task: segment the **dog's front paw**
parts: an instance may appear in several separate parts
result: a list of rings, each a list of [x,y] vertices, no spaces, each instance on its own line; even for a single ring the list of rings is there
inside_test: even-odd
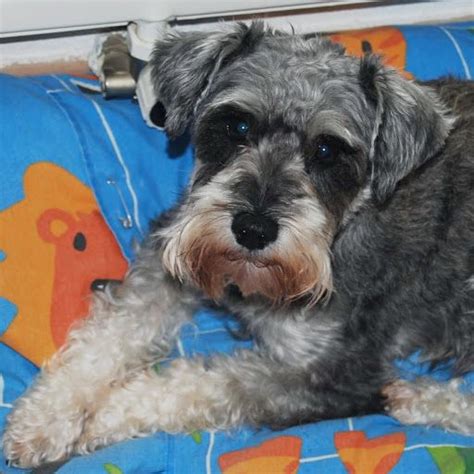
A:
[[[35,467],[47,463],[62,460],[70,456],[74,450],[74,446],[82,431],[83,421],[83,415],[77,412],[73,413],[61,413],[61,409],[53,407],[51,402],[41,406],[37,405],[28,400],[20,400],[19,405],[8,415],[7,424],[2,440],[3,448],[6,459],[14,466],[25,468]]]
[[[137,424],[136,420],[128,417],[125,413],[113,406],[106,406],[100,408],[93,416],[89,417],[85,423],[84,428],[73,450],[78,454],[85,455],[112,444],[149,433],[144,433]]]
[[[161,409],[162,405],[164,381],[157,376],[154,370],[146,370],[137,373],[127,381],[117,386],[104,397],[87,419],[80,437],[75,447],[75,451],[79,454],[86,454],[108,445],[136,437],[146,436],[165,427],[162,422],[163,414]],[[168,390],[168,404],[177,400],[173,390]]]

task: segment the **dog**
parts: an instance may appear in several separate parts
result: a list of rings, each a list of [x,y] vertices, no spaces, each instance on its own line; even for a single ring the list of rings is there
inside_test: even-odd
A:
[[[151,63],[156,93],[166,110],[165,129],[172,138],[190,131],[195,148],[196,166],[187,191],[176,208],[161,218],[142,246],[123,283],[95,296],[90,317],[71,331],[66,345],[43,369],[35,384],[13,407],[3,439],[4,453],[17,466],[30,467],[91,451],[114,442],[160,430],[171,433],[230,428],[244,424],[277,428],[324,419],[387,411],[404,423],[434,425],[468,434],[474,433],[474,395],[457,390],[461,375],[474,369],[474,84],[451,79],[423,85],[406,80],[371,54],[361,59],[346,55],[343,48],[322,37],[305,38],[272,30],[257,22],[249,25],[228,23],[213,33],[171,33],[156,44]],[[255,349],[206,358],[178,359],[157,374],[152,365],[169,353],[179,330],[203,301],[214,301],[233,313],[255,342]],[[393,362],[416,351],[433,363],[453,360],[455,378],[445,385],[428,379],[401,381]]]

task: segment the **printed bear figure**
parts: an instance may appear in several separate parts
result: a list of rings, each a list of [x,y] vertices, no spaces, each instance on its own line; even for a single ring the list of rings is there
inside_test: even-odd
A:
[[[127,265],[113,235],[100,214],[93,192],[73,175],[54,164],[41,162],[31,165],[26,171],[24,177],[24,199],[0,212],[0,249],[5,256],[0,263],[0,297],[16,306],[17,313],[0,339],[39,366],[62,345],[71,323],[87,314],[91,284],[100,280],[117,280],[123,278]]]
[[[58,209],[52,208],[43,212],[37,223],[38,232],[44,241],[53,243],[56,247],[53,290],[50,319],[51,333],[56,346],[60,347],[65,341],[68,330],[75,319],[87,315],[89,304],[88,296],[92,286],[105,280],[117,280],[121,279],[126,269],[125,262],[121,259],[116,259],[117,251],[117,246],[109,230],[104,228],[105,222],[97,209],[88,214],[78,212],[76,219],[71,213]]]

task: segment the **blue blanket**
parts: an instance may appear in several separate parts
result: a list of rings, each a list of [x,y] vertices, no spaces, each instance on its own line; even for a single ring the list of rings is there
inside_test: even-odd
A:
[[[0,80],[1,125],[0,240],[0,334],[4,343],[0,343],[0,430],[13,402],[31,383],[38,370],[31,361],[46,347],[53,347],[58,335],[47,325],[40,325],[40,316],[29,314],[20,289],[9,284],[15,273],[25,271],[25,260],[15,255],[15,249],[29,249],[28,245],[41,245],[41,260],[35,260],[34,248],[27,260],[29,276],[22,281],[42,283],[47,265],[53,288],[65,279],[59,266],[64,253],[59,244],[63,234],[58,222],[88,223],[95,204],[107,222],[103,230],[98,220],[93,229],[101,229],[101,239],[111,230],[125,258],[133,261],[133,244],[142,239],[152,218],[172,205],[188,181],[193,162],[192,151],[186,143],[170,143],[161,132],[147,128],[142,121],[137,104],[127,100],[105,101],[97,92],[98,86],[95,80],[66,76],[18,78],[2,76]],[[365,473],[474,473],[474,439],[436,429],[403,426],[388,416],[376,415],[321,422],[278,431],[241,429],[228,433],[195,432],[189,435],[172,436],[163,433],[111,446],[85,457],[76,457],[57,469],[58,473],[227,473]],[[429,79],[447,73],[469,78],[474,70],[474,23],[437,27],[399,27],[406,40],[406,69],[420,79]],[[194,323],[183,328],[173,356],[189,356],[220,351],[229,352],[252,343],[234,340],[227,329],[235,324],[231,317],[223,317],[204,310],[197,314]],[[64,200],[50,204],[51,196],[44,197],[45,208],[36,206],[29,176],[48,176],[67,184]],[[450,379],[450,364],[433,370],[417,362],[416,353],[412,359],[399,362],[401,375],[407,377],[428,373],[441,380]],[[39,346],[31,352],[14,338],[23,327],[35,328]],[[24,472],[7,466],[0,453],[0,472],[6,474]],[[65,216],[64,211],[74,217],[72,221],[44,221],[49,216]],[[474,390],[474,373],[466,377],[465,389]],[[31,289],[31,298],[38,298],[37,308],[44,301]],[[33,219],[34,223],[20,223],[20,219]],[[51,214],[50,209],[60,210],[64,214]],[[117,262],[120,256],[111,256],[111,261]],[[34,268],[35,261],[41,262],[42,267]],[[35,232],[48,238],[40,240]]]

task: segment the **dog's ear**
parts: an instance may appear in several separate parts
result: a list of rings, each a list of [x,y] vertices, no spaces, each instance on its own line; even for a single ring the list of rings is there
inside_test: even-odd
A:
[[[262,22],[253,22],[250,26],[240,23],[224,24],[219,31],[211,33],[201,32],[170,33],[163,39],[156,43],[150,62],[153,81],[156,94],[166,110],[165,128],[170,136],[175,137],[183,133],[191,122],[198,102],[204,98],[217,74],[227,64],[240,55],[252,49],[266,33]]]
[[[378,203],[383,203],[394,191],[398,182],[433,156],[442,148],[452,125],[452,120],[445,115],[445,111],[432,91],[404,78],[396,70],[383,66],[379,57],[372,55],[367,55],[360,60],[359,80],[368,101],[375,109],[375,124],[372,136],[370,155],[371,190],[373,196]]]

